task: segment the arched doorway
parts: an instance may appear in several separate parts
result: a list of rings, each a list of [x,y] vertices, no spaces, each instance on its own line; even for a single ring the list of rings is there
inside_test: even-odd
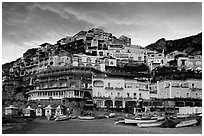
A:
[[[113,106],[113,101],[111,100],[105,100],[105,106],[108,108],[112,108]]]
[[[128,113],[133,113],[134,111],[135,106],[136,108],[136,101],[126,101],[125,104],[125,108]]]
[[[85,91],[84,94],[84,98],[88,100],[92,100],[92,96],[90,92],[89,91]]]
[[[115,107],[118,108],[122,108],[122,101],[115,101]]]

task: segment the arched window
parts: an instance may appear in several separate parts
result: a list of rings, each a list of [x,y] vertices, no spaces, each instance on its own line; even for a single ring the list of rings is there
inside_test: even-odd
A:
[[[195,98],[199,97],[198,96],[198,93],[195,93]]]
[[[91,62],[91,58],[89,57],[87,57],[87,62]]]
[[[101,69],[100,65],[95,65],[95,68],[99,70]]]
[[[78,62],[81,63],[82,62],[82,58],[80,57],[78,57]]]

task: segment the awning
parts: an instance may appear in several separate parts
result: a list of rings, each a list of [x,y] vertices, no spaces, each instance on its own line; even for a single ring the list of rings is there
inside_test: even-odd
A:
[[[10,107],[5,107],[5,109],[18,109],[18,108],[13,106],[13,105],[8,106]]]

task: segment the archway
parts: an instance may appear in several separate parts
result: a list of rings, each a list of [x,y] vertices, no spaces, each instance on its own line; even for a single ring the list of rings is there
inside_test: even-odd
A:
[[[112,108],[113,106],[113,101],[111,100],[105,100],[105,106],[108,108]]]
[[[125,102],[125,107],[127,112],[129,113],[133,113],[134,111],[135,106],[136,108],[136,101],[129,101]]]
[[[122,108],[122,101],[115,101],[115,107],[118,108]]]
[[[85,91],[84,94],[84,98],[88,100],[92,100],[92,96],[90,92],[89,91]]]

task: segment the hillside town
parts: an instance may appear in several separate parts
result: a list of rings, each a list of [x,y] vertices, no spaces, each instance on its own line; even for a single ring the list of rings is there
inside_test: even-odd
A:
[[[131,38],[123,35],[118,38],[110,33],[98,28],[93,28],[87,31],[83,30],[77,33],[73,36],[67,36],[58,40],[55,44],[45,43],[41,44],[38,48],[29,49],[24,53],[22,57],[12,62],[8,63],[2,65],[2,105],[4,115],[41,116],[47,116],[51,117],[52,114],[62,114],[71,113],[75,116],[80,116],[88,114],[93,115],[95,110],[114,112],[123,112],[135,115],[137,113],[152,112],[156,111],[183,114],[196,114],[202,112],[202,54],[196,55],[190,55],[185,52],[175,50],[169,53],[164,50],[160,51],[152,50],[136,45],[131,45]]]

